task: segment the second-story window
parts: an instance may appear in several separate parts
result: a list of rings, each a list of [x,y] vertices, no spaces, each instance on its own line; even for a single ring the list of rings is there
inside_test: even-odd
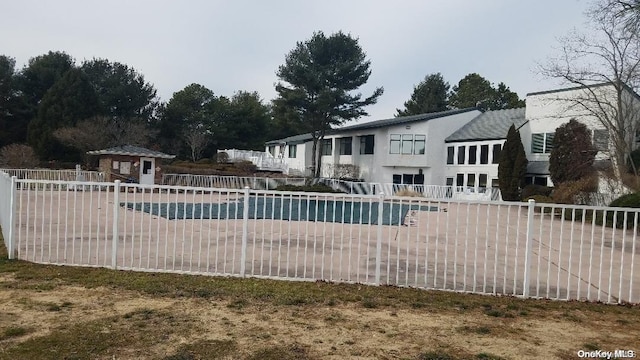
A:
[[[339,154],[342,155],[352,155],[352,137],[342,137],[344,138],[339,138]]]
[[[322,141],[322,145],[321,149],[322,153],[321,153],[323,156],[327,156],[332,155],[332,139],[323,139]]]
[[[425,154],[426,139],[426,135],[415,135],[414,138],[414,154],[418,155]]]
[[[533,133],[531,136],[531,152],[537,154],[549,154],[553,147],[553,140],[555,133]]]
[[[446,164],[454,164],[454,146],[451,146],[447,147],[447,157]]]
[[[468,164],[476,164],[477,156],[477,147],[476,145],[472,145],[468,147],[470,148],[469,149]]]
[[[366,135],[364,136],[360,136],[360,149],[359,153],[362,154],[374,154],[374,135]]]
[[[402,137],[402,154],[412,154],[413,152],[413,135],[409,134],[403,134]]]
[[[460,164],[464,164],[465,162],[465,146],[459,146],[458,149],[458,159],[457,163]]]
[[[398,154],[400,153],[401,141],[401,135],[393,134],[391,135],[390,136],[390,154]]]

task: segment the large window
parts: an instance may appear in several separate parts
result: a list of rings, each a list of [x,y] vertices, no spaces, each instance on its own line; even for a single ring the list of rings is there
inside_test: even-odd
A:
[[[465,153],[466,147],[464,146],[459,146],[458,149],[458,159],[457,163],[460,164],[464,164],[465,162]]]
[[[480,164],[488,164],[488,159],[489,145],[481,145],[480,150]]]
[[[390,143],[389,150],[390,154],[404,154],[408,155],[413,154],[419,155],[421,154],[425,154],[426,146],[426,135],[400,134],[390,134]]]
[[[396,184],[423,185],[424,185],[424,174],[420,173],[416,174],[393,174],[393,183]]]
[[[475,145],[471,145],[473,146],[469,146],[469,152],[468,163],[471,164],[476,164],[477,156],[477,146]]]
[[[532,133],[531,150],[532,153],[542,154],[546,154],[550,153],[553,147],[552,145],[553,143],[554,133]]]
[[[394,134],[390,135],[390,154],[398,154],[400,153],[401,139],[401,135],[397,135]]]
[[[352,137],[342,137],[344,138],[339,138],[339,154],[342,155],[352,155]]]
[[[323,139],[322,142],[322,149],[321,147],[322,154],[323,156],[332,155],[332,139]]]
[[[289,145],[288,148],[288,157],[291,158],[296,158],[297,156],[297,145]]]
[[[453,146],[449,146],[448,148],[447,146],[447,158],[446,163],[450,165],[450,164],[454,164],[454,148]]]
[[[359,153],[362,154],[374,154],[374,135],[366,135],[364,136],[360,136],[360,148]]]
[[[421,154],[425,154],[426,136],[424,135],[415,135],[414,138],[414,154],[421,155]]]
[[[498,164],[500,159],[501,147],[503,146],[500,144],[494,144],[493,147],[493,151],[492,149],[493,155],[492,160],[492,164]]]

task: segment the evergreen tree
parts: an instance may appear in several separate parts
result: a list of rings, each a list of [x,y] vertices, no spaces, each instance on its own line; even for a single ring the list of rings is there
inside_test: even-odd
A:
[[[72,68],[57,82],[49,89],[38,106],[37,116],[30,122],[28,130],[28,140],[38,155],[43,159],[58,159],[77,160],[79,154],[75,153],[70,148],[62,146],[52,135],[55,130],[62,127],[75,126],[78,122],[99,114],[99,105],[98,98],[87,78],[80,69]]]
[[[322,32],[318,32],[305,42],[299,42],[296,46],[286,57],[285,64],[279,67],[277,75],[282,81],[275,86],[279,96],[278,102],[290,109],[289,114],[296,114],[311,134],[312,138],[312,164],[314,177],[320,176],[321,154],[318,144],[328,129],[367,114],[364,110],[365,106],[375,104],[383,92],[383,88],[377,88],[372,95],[363,99],[361,93],[351,93],[367,82],[371,73],[369,61],[357,40],[346,34],[339,32],[327,37]]]
[[[508,201],[520,201],[520,191],[523,186],[528,162],[518,129],[517,131],[514,124],[509,129],[507,137],[500,155],[498,170],[498,180],[503,200]]]
[[[397,116],[405,116],[444,111],[448,109],[448,96],[450,85],[445,81],[440,73],[427,75],[422,82],[415,86],[410,99],[404,103],[405,110],[397,109]]]
[[[585,125],[572,118],[568,123],[562,125],[556,129],[555,135],[553,141],[553,146],[549,160],[549,169],[551,179],[555,185],[567,182],[579,180],[592,174],[594,170],[593,165],[597,151],[593,145],[590,132]]]

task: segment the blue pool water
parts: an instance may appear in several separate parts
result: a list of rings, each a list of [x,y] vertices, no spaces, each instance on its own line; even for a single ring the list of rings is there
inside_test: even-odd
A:
[[[277,198],[249,197],[249,219],[267,219],[299,221],[333,222],[355,224],[377,224],[379,207],[377,202],[373,203],[354,201],[312,200],[301,198]],[[121,206],[137,211],[141,211],[172,220],[193,219],[243,219],[244,203],[240,202],[214,203],[121,203]],[[405,216],[409,210],[427,211],[438,211],[438,207],[388,203],[382,205],[383,225],[393,225],[404,224]]]

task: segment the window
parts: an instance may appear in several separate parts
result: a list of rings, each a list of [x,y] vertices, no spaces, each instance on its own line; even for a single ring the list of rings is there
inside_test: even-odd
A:
[[[604,151],[608,150],[609,138],[609,134],[607,130],[603,129],[601,130],[594,130],[593,133],[593,141],[594,145],[598,151]]]
[[[478,187],[482,188],[486,188],[487,186],[487,181],[488,177],[487,174],[479,174],[479,182]]]
[[[408,155],[415,154],[425,154],[426,142],[426,135],[400,134],[390,134],[390,147],[389,154],[404,154]]]
[[[474,187],[476,186],[475,181],[475,174],[469,173],[471,174],[467,174],[467,186],[470,187]]]
[[[364,136],[360,136],[360,154],[374,154],[374,135],[366,135]]]
[[[460,164],[464,164],[465,162],[465,146],[459,146],[458,149],[458,159],[457,163]]]
[[[493,151],[492,164],[498,164],[499,162],[501,150],[501,144],[494,144],[493,147]]]
[[[339,154],[342,155],[352,155],[352,137],[344,137],[339,139]]]
[[[453,146],[449,146],[448,148],[447,146],[447,164],[454,164],[454,148]]]
[[[288,157],[291,158],[296,158],[297,156],[297,145],[289,145],[288,148]]]
[[[414,154],[420,155],[425,153],[426,136],[424,135],[415,135],[414,140]]]
[[[464,186],[464,174],[457,174],[456,177],[456,186],[460,186],[458,187]]]
[[[469,152],[468,163],[471,164],[476,164],[477,156],[477,146],[475,145],[471,145],[473,146],[469,146]]]
[[[542,154],[546,154],[550,153],[553,147],[553,143],[554,133],[532,133],[531,152],[533,153]]]
[[[525,178],[525,183],[528,184],[533,184],[538,185],[547,186],[547,177],[545,176],[528,176],[526,177]]]
[[[455,179],[451,177],[447,177],[446,180],[446,186],[453,186],[454,180]]]
[[[396,184],[423,185],[424,183],[424,174],[420,173],[418,174],[394,174],[393,177],[393,183]]]
[[[390,134],[390,154],[398,154],[400,153],[401,135],[396,135],[392,134],[391,136]]]
[[[413,135],[409,134],[403,134],[402,137],[402,154],[412,154],[413,152]]]
[[[494,188],[499,188],[499,180],[497,179],[492,179],[491,183],[491,187]]]
[[[120,174],[127,175],[129,175],[130,174],[131,162],[120,162]]]
[[[323,156],[332,155],[332,139],[323,139],[322,142],[322,148],[321,148]]]
[[[273,156],[275,156],[275,149],[276,149],[275,145],[270,145],[268,148],[268,152]]]
[[[488,164],[488,159],[489,145],[481,145],[480,150],[480,164]]]

